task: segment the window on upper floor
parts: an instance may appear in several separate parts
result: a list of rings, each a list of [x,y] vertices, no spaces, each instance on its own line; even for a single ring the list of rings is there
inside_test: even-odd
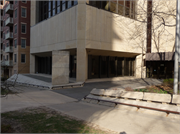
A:
[[[5,44],[3,44],[3,51],[5,51]]]
[[[138,0],[117,0],[119,1],[115,0],[99,1],[89,1],[91,0],[87,1],[87,5],[88,4],[95,7],[102,9],[107,10],[111,12],[119,14],[130,18],[135,19],[135,11],[136,1]]]
[[[26,39],[21,39],[21,48],[26,48]]]
[[[22,6],[21,11],[21,16],[25,18],[26,16],[26,8],[23,8]]]
[[[9,56],[7,54],[6,58],[7,62],[9,60]]]
[[[21,63],[25,63],[26,61],[26,55],[25,54],[21,54]]]
[[[15,18],[17,18],[17,9],[15,9],[14,15],[15,13]]]
[[[69,0],[67,2],[67,8],[70,8],[72,6],[72,2],[73,1]]]
[[[14,27],[14,33],[17,34],[17,23]]]
[[[17,60],[17,56],[18,55],[14,54],[14,61],[16,64]]]
[[[6,47],[9,47],[9,42],[7,42],[6,45]]]
[[[51,17],[61,12],[66,10],[71,7],[75,5],[77,5],[77,0],[73,1],[73,0],[51,0],[47,1],[39,1],[39,20],[38,20],[39,22]]]
[[[14,39],[14,48],[17,48],[17,39]]]
[[[27,1],[22,1],[22,3],[27,3]]]
[[[52,15],[53,17],[56,13],[56,1],[54,0],[52,2]]]
[[[66,8],[66,2],[67,4],[66,0],[62,0],[62,10],[63,12]]]
[[[21,33],[25,34],[26,32],[26,24],[21,24]]]

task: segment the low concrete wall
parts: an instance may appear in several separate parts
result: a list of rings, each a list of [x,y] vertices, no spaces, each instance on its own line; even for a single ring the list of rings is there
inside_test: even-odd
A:
[[[52,51],[52,85],[58,85],[65,84],[69,83],[69,52],[67,51]]]

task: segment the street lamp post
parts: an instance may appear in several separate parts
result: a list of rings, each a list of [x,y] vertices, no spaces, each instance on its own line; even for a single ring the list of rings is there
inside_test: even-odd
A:
[[[179,55],[180,57],[179,51],[180,53],[179,49],[180,43],[180,1],[178,0],[177,0],[176,5],[177,5],[176,12],[176,37],[175,46],[175,50],[174,65],[174,89],[173,87],[174,91],[174,94],[177,94],[178,92],[178,69],[180,68],[179,66],[180,60]]]

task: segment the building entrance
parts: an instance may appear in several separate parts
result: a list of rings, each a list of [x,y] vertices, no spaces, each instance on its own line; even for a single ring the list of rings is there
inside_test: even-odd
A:
[[[134,76],[134,64],[135,58],[116,57],[108,56],[99,56],[89,55],[88,58],[88,77],[89,79],[96,78],[106,78],[122,76]]]
[[[174,61],[146,61],[146,77],[149,78],[155,78],[162,79],[169,78],[173,78],[174,74]]]
[[[52,74],[52,56],[46,57],[40,57],[36,56],[36,73],[48,74]]]

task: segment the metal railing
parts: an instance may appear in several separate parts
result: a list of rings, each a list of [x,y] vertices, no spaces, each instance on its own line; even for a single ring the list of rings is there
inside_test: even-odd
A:
[[[1,62],[1,66],[13,66],[13,60],[6,60],[8,61],[3,61]]]
[[[13,19],[14,18],[10,17],[5,21],[5,25],[9,24],[9,23],[13,24]]]
[[[9,32],[5,34],[5,39],[12,38],[13,38],[13,33],[11,32]]]
[[[8,5],[5,10],[6,13],[8,10],[13,10],[13,4],[8,4]]]
[[[11,46],[7,47],[6,46],[5,51],[6,53],[11,52],[13,52],[13,47]]]

